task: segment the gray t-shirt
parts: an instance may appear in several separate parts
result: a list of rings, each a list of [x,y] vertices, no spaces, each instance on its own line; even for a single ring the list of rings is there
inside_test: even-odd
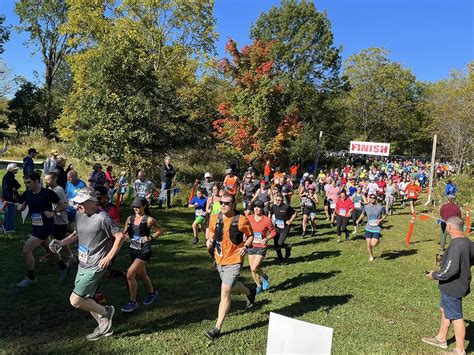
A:
[[[90,269],[97,268],[99,261],[105,257],[112,247],[114,242],[113,235],[120,231],[119,227],[110,217],[106,212],[97,210],[97,212],[89,216],[84,213],[76,213],[75,230],[78,236],[78,249],[79,267],[83,269]]]
[[[375,221],[380,219],[383,215],[384,213],[384,209],[381,205],[377,204],[374,205],[368,204],[364,206],[363,207],[363,212],[367,217],[367,224],[365,228],[365,230],[369,231],[370,232],[380,233],[381,229],[380,225],[375,223]]]
[[[143,182],[139,179],[137,179],[134,184],[134,190],[137,197],[147,197],[155,188],[154,184],[149,180],[147,180]]]
[[[57,225],[65,225],[68,223],[67,214],[66,210],[63,211],[55,214],[54,219],[54,224]],[[59,202],[67,205],[67,197],[64,190],[61,186],[57,185],[55,188],[51,189],[56,193],[60,200]]]

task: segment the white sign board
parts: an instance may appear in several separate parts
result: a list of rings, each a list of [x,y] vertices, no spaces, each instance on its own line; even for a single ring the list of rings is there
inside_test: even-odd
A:
[[[365,142],[355,141],[350,141],[350,153],[357,154],[377,155],[384,156],[388,156],[390,153],[390,143]]]
[[[333,329],[326,327],[294,319],[271,312],[270,315],[267,342],[267,354],[331,354]]]

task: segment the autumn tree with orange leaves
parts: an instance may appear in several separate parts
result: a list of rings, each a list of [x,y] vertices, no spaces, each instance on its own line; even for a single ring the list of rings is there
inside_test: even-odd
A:
[[[231,57],[223,59],[219,65],[220,72],[231,82],[233,91],[228,100],[221,103],[218,108],[220,115],[214,122],[215,135],[221,140],[217,147],[227,153],[243,159],[248,162],[265,159],[278,159],[284,152],[292,140],[299,136],[301,131],[301,123],[296,109],[285,106],[286,93],[275,68],[271,52],[272,42],[265,42],[258,40],[250,45],[244,47],[239,51],[236,42],[229,38],[226,49]]]

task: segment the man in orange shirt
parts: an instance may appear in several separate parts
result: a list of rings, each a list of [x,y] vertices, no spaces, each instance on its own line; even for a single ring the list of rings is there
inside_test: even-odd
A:
[[[231,292],[246,294],[248,301],[247,308],[252,307],[255,301],[256,289],[245,287],[238,279],[242,267],[244,256],[252,244],[253,238],[253,233],[251,225],[246,217],[235,213],[235,196],[227,193],[222,196],[220,201],[221,209],[220,213],[211,216],[209,223],[208,239],[206,244],[209,251],[214,251],[214,255],[222,282],[221,287],[221,295],[217,321],[215,327],[204,334],[213,341],[219,337],[222,324],[226,317],[231,305]]]
[[[264,180],[268,182],[270,182],[271,178],[271,173],[272,169],[270,165],[270,161],[268,159],[264,167]]]
[[[227,193],[232,195],[235,197],[236,194],[238,190],[238,188],[241,182],[240,182],[239,178],[235,175],[234,174],[233,170],[229,168],[225,172],[226,176],[225,176],[223,184],[223,188]]]
[[[415,184],[415,180],[411,179],[409,184],[407,185],[405,189],[405,193],[409,201],[412,215],[415,211],[415,206],[418,196],[422,191],[422,190],[419,185]]]

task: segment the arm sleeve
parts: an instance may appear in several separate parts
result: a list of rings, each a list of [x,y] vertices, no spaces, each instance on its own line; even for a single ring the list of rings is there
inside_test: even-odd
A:
[[[268,239],[273,238],[277,235],[277,232],[272,223],[270,218],[268,218],[267,221],[267,227],[269,232]]]
[[[108,237],[113,237],[116,233],[120,232],[120,228],[119,227],[112,219],[107,213],[103,212],[101,213],[105,213],[105,215],[102,223]]]
[[[440,281],[444,281],[448,280],[459,273],[460,267],[460,253],[457,249],[452,250],[448,253],[447,258],[442,265],[441,270],[433,273],[433,278]]]

